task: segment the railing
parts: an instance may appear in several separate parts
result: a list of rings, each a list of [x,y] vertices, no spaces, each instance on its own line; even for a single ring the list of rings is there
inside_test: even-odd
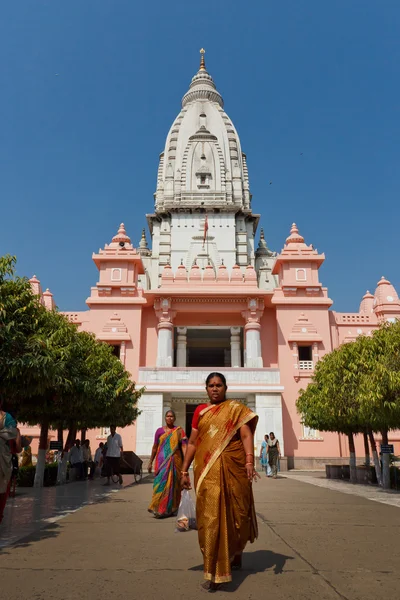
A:
[[[348,324],[349,323],[367,324],[371,322],[371,320],[370,315],[359,314],[355,313],[342,314],[338,313],[338,318],[339,322]]]
[[[299,370],[305,370],[310,371],[314,369],[314,365],[313,361],[299,361]]]
[[[139,371],[138,383],[142,385],[157,384],[205,385],[206,378],[210,372],[219,371],[223,373],[226,377],[228,385],[245,385],[249,386],[260,385],[280,385],[280,373],[279,369],[271,368],[262,368],[258,369],[248,368],[213,368],[169,367],[152,368],[150,367],[141,367]]]

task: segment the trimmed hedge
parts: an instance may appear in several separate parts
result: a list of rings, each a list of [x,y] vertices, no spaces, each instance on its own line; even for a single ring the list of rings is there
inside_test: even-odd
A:
[[[17,479],[17,483],[18,487],[33,487],[36,469],[36,466],[28,466],[26,467],[20,467],[18,471]],[[58,463],[45,464],[44,477],[44,487],[52,486],[56,485],[58,468]]]

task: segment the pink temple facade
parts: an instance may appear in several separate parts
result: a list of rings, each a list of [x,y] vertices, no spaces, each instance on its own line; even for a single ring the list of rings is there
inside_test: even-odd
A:
[[[263,231],[257,235],[260,216],[252,213],[246,155],[242,152],[239,137],[223,106],[223,101],[202,59],[201,65],[182,101],[182,107],[169,132],[158,170],[154,212],[146,215],[152,243],[149,248],[144,231],[138,247],[133,246],[123,223],[110,243],[92,256],[100,275],[87,300],[88,311],[65,313],[82,330],[93,332],[99,339],[111,344],[139,387],[146,388],[139,402],[141,413],[136,423],[122,431],[124,448],[143,456],[150,454],[155,430],[163,423],[163,415],[170,407],[176,412],[178,424],[189,430],[194,408],[205,399],[204,381],[209,371],[222,371],[228,380],[229,397],[245,402],[260,416],[255,442],[259,448],[265,432],[274,431],[280,442],[284,457],[281,467],[307,468],[348,456],[347,439],[343,436],[311,430],[303,426],[295,406],[299,390],[309,383],[318,360],[339,345],[371,333],[382,322],[400,317],[400,302],[394,287],[384,277],[379,281],[374,295],[367,292],[362,299],[358,313],[338,313],[332,310],[332,301],[319,279],[319,269],[326,258],[305,241],[294,223],[280,253],[268,250]],[[47,290],[42,294],[39,281],[33,276],[31,286],[50,310],[54,305],[52,294]],[[105,428],[87,433],[93,449],[109,434]],[[400,438],[395,432],[390,439],[400,453]],[[357,448],[359,456],[364,455],[361,438]],[[39,432],[29,427],[29,433],[37,436]]]

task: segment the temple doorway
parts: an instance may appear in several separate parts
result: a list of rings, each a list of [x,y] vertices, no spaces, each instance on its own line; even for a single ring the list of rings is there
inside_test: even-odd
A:
[[[191,433],[192,427],[192,421],[194,413],[196,409],[199,404],[186,404],[186,414],[185,431],[188,438],[189,438]]]
[[[229,328],[213,329],[204,329],[188,328],[187,333],[187,367],[227,367],[231,366],[231,353],[230,340],[231,336]]]

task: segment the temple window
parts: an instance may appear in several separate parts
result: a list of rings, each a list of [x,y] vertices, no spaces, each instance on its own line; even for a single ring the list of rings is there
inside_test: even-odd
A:
[[[312,345],[299,345],[298,348],[299,365],[299,369],[303,371],[306,370],[313,370],[314,365],[313,362],[313,358]]]
[[[121,281],[122,277],[122,270],[119,268],[113,268],[111,272],[111,281]]]
[[[111,346],[113,355],[117,357],[118,358],[120,358],[121,348],[120,344],[110,344]]]
[[[303,424],[302,425],[302,438],[300,439],[311,440],[321,439],[321,436],[319,432],[315,429],[308,427]]]
[[[306,281],[306,270],[304,269],[296,269],[296,281]]]

